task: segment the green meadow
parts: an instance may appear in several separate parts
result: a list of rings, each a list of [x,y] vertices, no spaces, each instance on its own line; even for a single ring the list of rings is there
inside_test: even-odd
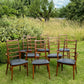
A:
[[[41,29],[41,33],[44,34],[48,34],[50,36],[58,36],[60,34],[68,34],[69,39],[77,39],[78,41],[77,46],[77,50],[79,54],[77,58],[77,71],[78,69],[77,75],[75,72],[75,80],[73,80],[73,68],[72,66],[64,65],[64,67],[63,71],[61,71],[61,67],[59,67],[58,74],[58,76],[56,76],[56,67],[57,63],[56,60],[58,59],[51,59],[50,62],[50,74],[51,78],[49,80],[48,76],[47,67],[45,66],[40,66],[40,68],[36,67],[36,71],[34,76],[35,78],[33,81],[32,77],[32,64],[30,59],[27,61],[29,61],[28,68],[29,71],[27,72],[29,73],[28,78],[26,74],[26,69],[22,66],[21,72],[20,70],[19,72],[19,67],[16,67],[12,70],[14,71],[13,74],[13,79],[11,82],[11,72],[9,68],[7,76],[5,73],[6,69],[6,64],[0,64],[0,84],[84,84],[84,56],[83,58],[84,52],[84,27],[83,23],[81,26],[79,23],[72,21],[71,21],[64,19],[60,19],[54,18],[56,19],[50,18],[50,21],[44,22],[44,20],[41,21],[37,19],[29,18],[25,17],[26,22],[29,22],[30,25],[37,26],[39,28],[39,32]],[[21,22],[22,20],[24,18],[20,19]],[[10,18],[9,21],[11,20],[12,23],[12,21]]]

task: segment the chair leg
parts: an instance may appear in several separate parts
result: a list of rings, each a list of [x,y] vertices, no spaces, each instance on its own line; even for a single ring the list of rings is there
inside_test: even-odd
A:
[[[6,74],[7,75],[8,70],[8,66],[9,64],[7,62]]]
[[[50,58],[48,58],[48,61],[50,61]]]
[[[34,78],[34,64],[33,66],[33,80]]]
[[[13,65],[11,68],[11,80],[13,80]]]
[[[49,80],[50,78],[50,70],[49,63],[47,66],[49,75]]]
[[[77,75],[77,66],[75,64],[75,70]]]
[[[56,75],[57,76],[59,64],[57,61],[57,64]]]
[[[63,71],[63,64],[61,64],[61,71]]]
[[[47,66],[47,70],[49,73],[48,68],[48,64]]]
[[[75,71],[75,65],[73,65],[73,81],[75,77],[74,69]]]
[[[28,75],[28,63],[26,64],[27,72],[27,77]]]
[[[21,66],[19,66],[19,71],[21,71]]]

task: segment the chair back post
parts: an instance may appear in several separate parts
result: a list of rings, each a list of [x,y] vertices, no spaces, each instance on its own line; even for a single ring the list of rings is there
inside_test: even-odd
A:
[[[8,40],[6,42],[7,54],[7,62],[10,63],[9,58],[8,46],[7,42]]]
[[[64,40],[64,44],[63,53],[63,59],[64,57],[64,52],[66,51],[64,51],[66,44],[66,40]]]
[[[37,58],[36,54],[37,50],[36,39],[35,41],[35,60]]]
[[[77,41],[76,39],[75,48],[75,59],[77,62]]]

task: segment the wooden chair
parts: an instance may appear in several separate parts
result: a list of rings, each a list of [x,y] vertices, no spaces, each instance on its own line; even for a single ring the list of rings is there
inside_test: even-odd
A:
[[[49,42],[50,50],[50,54],[48,54],[48,57],[47,55],[49,62],[50,60],[50,58],[57,58],[57,52],[59,49],[59,41],[58,37],[49,37]],[[63,55],[59,53],[58,55],[60,59],[62,56]]]
[[[49,61],[47,60],[47,55],[46,55],[46,44],[44,40],[35,40],[35,60],[34,61],[32,61],[32,64],[33,64],[33,79],[34,79],[34,71],[36,66],[46,65],[47,66],[47,69],[49,74],[49,78],[50,78],[50,68],[49,68]],[[37,56],[37,54],[40,54],[40,57],[44,57],[44,59],[42,58],[41,59],[37,59],[38,56]],[[38,51],[38,49],[44,49],[45,50],[45,52]],[[40,53],[42,53],[41,55]],[[40,44],[40,43],[42,43]],[[41,45],[41,46],[40,46]]]
[[[19,45],[19,41],[17,40],[7,40],[6,44],[7,48],[7,64],[6,75],[10,64],[11,76],[11,81],[13,78],[13,67],[24,65],[26,66],[27,72],[27,77],[28,75],[28,61],[27,61],[23,59],[21,59],[21,55]]]
[[[73,79],[75,78],[75,74],[74,71],[75,69],[77,74],[77,68],[76,64],[77,56],[78,55],[77,52],[77,40],[65,40],[64,43],[64,50],[66,46],[66,42],[67,44],[67,48],[71,49],[70,50],[69,55],[67,55],[67,57],[64,55],[65,53],[63,49],[63,58],[59,59],[59,56],[57,56],[59,60],[57,60],[57,64],[56,75],[57,76],[58,69],[58,65],[61,64],[63,67],[63,64],[73,66]],[[65,59],[65,57],[66,57],[66,58]],[[75,59],[72,59],[73,58]]]
[[[50,54],[50,50],[49,43],[49,39],[48,35],[41,35],[40,38],[40,40],[45,40],[46,44],[46,52],[48,52],[48,54]],[[43,52],[45,52],[45,50],[43,49],[38,49],[38,51]],[[40,41],[40,45],[41,47],[41,43]]]
[[[38,37],[27,36],[27,48],[33,51],[31,52],[27,52],[27,56],[25,53],[25,59],[27,60],[29,58],[35,58],[35,41],[37,38]],[[39,54],[37,54],[37,55],[39,59]]]
[[[22,50],[20,50],[20,52],[24,58],[24,53],[28,52],[32,52],[32,49],[28,49],[27,42],[27,36],[29,35],[23,35],[22,42]]]

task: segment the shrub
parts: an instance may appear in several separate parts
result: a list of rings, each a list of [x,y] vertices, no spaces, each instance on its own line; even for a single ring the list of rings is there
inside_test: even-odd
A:
[[[18,19],[16,17],[15,20],[10,18],[8,19],[9,18],[4,18],[2,19],[3,23],[4,21],[6,22],[2,24],[0,28],[0,41],[6,41],[8,39],[13,39],[11,40],[16,39],[21,39],[23,36],[24,35],[39,36],[40,35],[42,31],[40,30],[43,29],[38,27],[41,27],[37,25],[37,27],[35,24],[28,21],[28,18],[24,17],[26,18],[22,18],[22,17]],[[5,23],[10,23],[9,24],[9,26],[7,26],[7,24],[6,25],[5,27],[4,25]]]

